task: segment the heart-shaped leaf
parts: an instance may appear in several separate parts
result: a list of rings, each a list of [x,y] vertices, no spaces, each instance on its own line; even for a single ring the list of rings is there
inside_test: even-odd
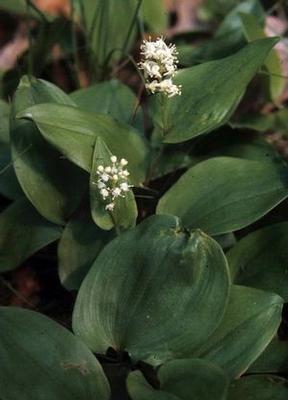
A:
[[[43,218],[26,199],[19,199],[12,204],[0,214],[0,271],[2,272],[14,269],[20,265],[29,257],[36,252],[50,243],[55,241],[61,236],[62,230],[59,226],[54,225]]]
[[[155,118],[155,122],[163,132],[164,136],[163,141],[167,143],[179,143],[213,130],[226,123],[235,110],[241,99],[245,91],[248,84],[256,73],[259,68],[264,62],[267,56],[278,39],[272,38],[267,39],[261,39],[248,44],[236,53],[226,58],[205,63],[179,71],[175,78],[175,83],[182,86],[182,96],[176,96],[171,99],[168,98],[164,105],[156,101]]]
[[[60,153],[53,148],[50,144],[46,142],[33,122],[26,120],[22,120],[16,119],[16,114],[35,104],[51,102],[61,104],[68,104],[72,106],[74,104],[70,98],[58,88],[50,83],[33,78],[23,77],[15,94],[12,107],[11,128],[11,140],[12,156],[16,175],[25,194],[34,206],[44,217],[53,222],[59,224],[64,224],[66,220],[79,204],[82,196],[86,187],[87,182],[85,173],[70,162],[62,157]]]
[[[170,216],[152,216],[131,230],[123,234],[108,244],[97,258],[80,289],[74,310],[73,321],[74,330],[94,352],[105,352],[109,346],[118,351],[128,351],[134,360],[145,360],[153,364],[158,364],[166,360],[191,353],[211,335],[219,323],[225,310],[230,282],[226,261],[220,246],[212,239],[200,231],[188,232],[181,227],[177,218]]]
[[[288,239],[288,222],[282,222],[284,223],[274,224],[254,232],[240,240],[227,254],[230,269],[234,282],[241,285],[249,286],[277,293],[287,302],[288,300],[288,277],[287,273],[288,255],[287,243]]]
[[[211,400],[212,397],[215,400],[225,400],[228,388],[228,379],[222,370],[218,367],[205,360],[195,359],[184,359],[182,360],[174,360],[166,363],[159,369],[157,374],[160,385],[160,389],[156,390],[146,382],[142,374],[137,371],[133,372],[128,376],[127,383],[128,391],[133,400],[141,400],[150,399],[160,400],[164,399],[195,400]]]
[[[113,154],[120,158],[124,158],[129,161],[132,183],[137,184],[145,179],[147,149],[144,141],[132,127],[114,120],[110,116],[98,113],[88,113],[70,106],[51,104],[42,104],[30,108],[17,115],[21,118],[25,118],[32,119],[37,125],[45,139],[58,149],[73,162],[85,170],[91,172],[94,148],[97,136],[103,139]]]
[[[223,319],[216,331],[209,340],[205,343],[204,347],[197,352],[197,356],[202,357],[222,367],[230,377],[234,378],[239,376],[246,371],[250,365],[263,351],[275,335],[281,321],[281,316],[283,301],[279,296],[275,294],[241,286],[232,286],[229,304]]]
[[[1,333],[0,342],[1,375],[0,384],[0,395],[2,399],[45,400],[93,400],[97,399],[106,400],[110,399],[110,392],[109,385],[102,369],[96,358],[83,343],[70,332],[58,324],[43,315],[31,311],[10,307],[0,307],[0,329]]]
[[[216,157],[200,163],[190,168],[160,200],[157,209],[157,214],[169,214],[176,215],[182,219],[184,225],[190,228],[199,228],[212,235],[221,234],[238,230],[256,221],[276,206],[288,196],[288,169],[280,166],[267,163],[228,157]]]

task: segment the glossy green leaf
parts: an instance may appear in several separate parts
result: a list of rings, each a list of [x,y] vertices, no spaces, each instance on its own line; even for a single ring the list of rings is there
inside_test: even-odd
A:
[[[125,123],[129,123],[132,121],[134,112],[137,105],[137,98],[129,87],[117,80],[112,80],[95,84],[87,88],[78,90],[74,92],[70,95],[72,99],[79,107],[85,111],[90,112],[102,113],[110,115],[117,120]],[[134,125],[141,130],[143,129],[143,114],[141,106],[136,113],[134,121]]]
[[[132,180],[134,184],[139,184],[145,177],[147,149],[144,141],[131,126],[116,121],[107,115],[96,113],[88,113],[70,106],[51,104],[33,106],[20,114],[17,117],[32,119],[37,125],[45,139],[46,139],[63,153],[69,159],[77,165],[90,173],[92,166],[92,160],[96,138],[99,137],[103,139],[113,154],[121,158],[126,158],[129,162],[129,168]]]
[[[157,209],[157,214],[169,214],[176,215],[182,219],[184,225],[190,228],[199,228],[210,234],[216,235],[233,231],[240,229],[256,221],[272,209],[288,196],[288,169],[269,163],[260,162],[228,157],[216,157],[200,163],[188,170],[160,200]]]
[[[288,380],[272,375],[263,375],[255,376],[251,375],[235,381],[231,385],[229,391],[228,400],[286,400],[288,396]]]
[[[53,148],[50,144],[46,142],[33,122],[26,120],[20,120],[15,118],[18,113],[35,104],[51,102],[61,104],[73,104],[69,97],[58,88],[50,83],[33,78],[23,77],[15,94],[13,102],[11,125],[11,139],[12,155],[16,175],[25,194],[40,214],[52,222],[59,224],[64,224],[66,220],[79,204],[86,186],[86,178],[85,173],[67,160],[62,157],[60,153]],[[49,114],[49,119],[53,120],[53,114]]]
[[[0,342],[1,375],[0,384],[0,395],[2,399],[43,400],[96,400],[94,399],[109,400],[110,396],[109,384],[99,363],[96,358],[83,343],[70,332],[52,320],[40,314],[27,310],[9,307],[0,307],[0,329],[1,333]]]
[[[225,310],[230,282],[226,260],[219,245],[200,231],[189,232],[181,227],[177,218],[170,216],[154,216],[147,219],[135,228],[121,235],[108,244],[97,258],[80,289],[74,310],[73,321],[74,330],[94,352],[105,352],[109,346],[120,351],[126,349],[134,360],[144,360],[152,364],[159,364],[165,360],[190,354],[211,335],[219,323]]]
[[[272,49],[266,60],[264,65],[270,75],[268,80],[269,82],[270,96],[272,100],[276,100],[280,96],[284,89],[286,84],[286,79],[280,76],[283,75],[281,63],[280,59],[276,51]],[[262,27],[258,23],[257,18],[251,14],[241,13],[240,17],[246,37],[248,41],[252,41],[258,39],[265,38],[266,36]]]
[[[114,226],[118,229],[126,229],[135,226],[138,213],[136,202],[132,190],[125,193],[125,197],[119,197],[114,200],[115,206],[112,212],[105,210],[107,202],[104,202],[100,193],[97,183],[99,177],[97,173],[97,170],[100,165],[107,167],[111,165],[111,161],[110,159],[113,154],[111,152],[104,141],[99,137],[98,137],[95,145],[92,164],[92,168],[90,176],[90,200],[92,217],[95,223],[101,228],[105,230],[111,230]]]
[[[0,215],[0,271],[2,272],[14,269],[33,254],[50,243],[58,239],[61,235],[62,229],[45,220],[33,207],[26,199],[19,199],[3,211]]]
[[[109,233],[105,232],[97,227],[91,218],[89,206],[85,204],[85,208],[81,209],[77,214],[73,216],[66,226],[59,242],[58,249],[59,274],[62,285],[69,290],[78,290],[84,278],[88,272],[94,261],[102,249],[113,236]]]
[[[230,300],[224,317],[220,325],[210,339],[205,343],[204,347],[197,352],[197,356],[202,357],[222,367],[230,377],[234,378],[242,375],[264,350],[276,333],[281,321],[281,316],[283,301],[278,295],[242,286],[233,286],[231,291]]]
[[[227,254],[230,270],[235,283],[278,293],[287,303],[288,299],[288,251],[287,247],[288,235],[288,222],[278,223],[263,228],[250,234],[239,241]]]
[[[288,343],[287,339],[285,340],[281,340],[277,337],[272,340],[264,351],[249,368],[248,373],[275,373],[288,374]]]
[[[185,69],[179,71],[174,80],[176,84],[182,85],[182,95],[173,97],[172,99],[166,99],[165,107],[165,111],[163,114],[163,106],[156,106],[155,114],[155,123],[164,131],[164,136],[163,141],[167,143],[179,143],[213,130],[226,123],[234,112],[242,97],[248,84],[264,62],[267,56],[278,39],[272,38],[267,39],[261,39],[248,44],[236,53],[223,59],[209,62],[193,67]]]
[[[218,367],[204,360],[196,359],[185,359],[181,360],[174,360],[167,363],[160,367],[157,375],[160,382],[160,390],[156,390],[147,383],[141,373],[137,371],[133,372],[128,376],[127,383],[128,392],[133,400],[151,399],[160,400],[164,399],[195,400],[226,400],[226,396],[228,387],[228,379],[222,370]]]

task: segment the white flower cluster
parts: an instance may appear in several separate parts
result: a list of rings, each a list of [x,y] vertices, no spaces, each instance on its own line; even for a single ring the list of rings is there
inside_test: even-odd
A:
[[[108,204],[104,207],[108,211],[113,211],[115,206],[115,202],[116,198],[120,197],[124,198],[126,193],[129,191],[132,186],[128,184],[128,180],[129,172],[125,168],[129,162],[125,159],[121,159],[118,163],[117,157],[113,155],[110,159],[112,164],[109,166],[104,167],[103,165],[99,165],[97,169],[98,180],[97,181],[97,186],[102,197],[102,199]]]
[[[146,89],[152,93],[161,92],[170,97],[177,95],[181,95],[181,86],[173,84],[172,77],[174,76],[177,69],[177,63],[178,63],[176,46],[171,44],[167,46],[162,37],[154,41],[148,40],[150,41],[144,40],[140,48],[143,59],[139,64],[139,68],[143,70],[146,83]]]

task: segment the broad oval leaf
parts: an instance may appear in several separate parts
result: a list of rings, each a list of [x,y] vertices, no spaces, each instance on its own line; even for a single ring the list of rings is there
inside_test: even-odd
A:
[[[134,118],[134,125],[141,130],[143,129],[143,113],[141,107],[139,108],[134,117],[138,101],[136,97],[130,88],[119,81],[114,79],[114,80],[107,81],[95,84],[87,88],[78,90],[74,92],[70,95],[73,101],[77,104],[79,108],[85,111],[90,112],[102,113],[107,114],[119,121],[126,123],[131,123]]]
[[[286,379],[273,375],[251,375],[235,381],[231,383],[227,400],[286,400],[288,397],[288,382]]]
[[[96,400],[108,400],[110,396],[109,384],[99,363],[96,358],[83,343],[70,332],[52,320],[40,314],[27,310],[9,307],[0,307],[0,328],[1,332],[0,343],[1,374],[0,385],[0,395],[2,399],[45,400]]]
[[[43,218],[26,199],[19,199],[12,204],[0,214],[0,272],[11,270],[19,266],[24,261],[36,252],[42,248],[58,239],[61,235],[62,229],[58,226],[54,225]]]
[[[241,285],[249,286],[277,293],[287,302],[288,300],[288,251],[287,247],[288,235],[288,222],[282,222],[284,223],[274,224],[253,232],[239,241],[235,245],[227,254],[230,269],[234,282]]]
[[[215,129],[227,122],[239,103],[245,91],[248,84],[256,73],[260,66],[264,63],[265,59],[278,39],[272,38],[267,39],[261,39],[248,44],[236,53],[226,58],[205,63],[179,71],[174,79],[175,83],[182,86],[182,95],[167,99],[164,105],[165,113],[156,99],[155,122],[162,130],[164,134],[163,141],[166,143],[179,143]]]
[[[133,183],[138,184],[145,179],[147,148],[144,139],[140,137],[134,129],[130,126],[115,120],[107,115],[99,113],[88,113],[70,106],[52,104],[36,105],[17,115],[21,118],[25,118],[32,119],[37,125],[45,139],[58,149],[73,162],[80,167],[89,172],[91,172],[94,147],[97,137],[103,139],[113,154],[120,158],[124,158],[129,161],[131,177]]]
[[[222,367],[231,378],[237,377],[244,373],[248,368],[264,350],[276,333],[281,321],[281,317],[283,301],[278,295],[242,286],[232,286],[229,304],[223,319],[221,323],[213,335],[197,353],[198,357],[202,357]]]
[[[99,178],[97,168],[101,165],[105,167],[111,166],[111,161],[110,159],[113,154],[111,152],[104,141],[99,137],[98,137],[95,145],[93,157],[92,168],[90,176],[90,200],[92,217],[95,223],[101,228],[108,231],[114,227],[119,231],[122,229],[126,229],[135,226],[138,213],[134,195],[131,189],[122,196],[117,197],[114,202],[115,206],[112,212],[105,209],[107,202],[104,202],[97,184],[98,178]]]
[[[51,102],[62,104],[74,104],[67,95],[58,88],[50,83],[33,78],[23,77],[15,94],[12,107],[11,126],[11,142],[12,156],[15,172],[22,189],[27,197],[39,212],[39,213],[52,222],[59,224],[64,224],[67,219],[79,204],[87,183],[85,173],[70,162],[62,157],[60,153],[53,148],[50,144],[46,142],[33,122],[26,120],[22,120],[16,119],[16,114],[35,104]],[[53,120],[53,114],[50,114],[50,120]]]
[[[92,219],[90,211],[89,204],[85,204],[85,208],[81,209],[78,213],[73,216],[67,224],[59,241],[58,250],[59,275],[61,283],[69,290],[78,290],[83,280],[99,253],[109,240],[113,238],[113,235],[98,228]]]
[[[263,162],[226,157],[218,157],[204,161],[189,169],[164,195],[160,200],[157,209],[157,214],[169,214],[176,215],[182,219],[184,225],[190,228],[199,228],[212,235],[221,234],[241,229],[258,220],[276,206],[288,196],[288,168]]]
[[[175,360],[168,362],[161,366],[157,374],[160,384],[160,389],[156,390],[147,383],[139,371],[132,372],[128,377],[127,382],[128,391],[133,400],[151,399],[160,400],[164,399],[195,400],[226,400],[228,385],[228,379],[222,370],[218,367],[205,360],[197,359],[183,359],[181,360]]]
[[[152,216],[133,229],[123,234],[109,243],[97,258],[80,289],[74,310],[73,325],[75,333],[81,337],[94,352],[105,352],[109,346],[118,351],[128,351],[134,360],[144,360],[153,364],[158,364],[166,360],[190,353],[207,339],[217,327],[224,313],[230,285],[230,280],[224,255],[219,245],[212,239],[200,231],[188,232],[181,227],[177,218],[170,216]]]

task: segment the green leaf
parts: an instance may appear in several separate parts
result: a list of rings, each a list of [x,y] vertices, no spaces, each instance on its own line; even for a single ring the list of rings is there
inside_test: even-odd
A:
[[[52,104],[36,105],[28,109],[19,114],[18,117],[32,119],[37,125],[43,136],[69,159],[80,167],[89,172],[91,171],[94,148],[97,136],[103,139],[113,154],[120,158],[124,158],[128,160],[133,184],[138,184],[145,179],[146,167],[147,147],[144,141],[131,126],[116,121],[109,116],[99,113],[88,113],[70,106]]]
[[[286,302],[288,301],[288,271],[287,267],[288,261],[288,251],[287,247],[288,235],[288,222],[285,222],[277,224],[271,225],[251,233],[242,239],[228,252],[227,256],[231,273],[235,283],[269,291],[273,291],[283,297]]]
[[[188,360],[177,360],[171,361],[160,367],[158,374],[161,389],[178,396],[180,399],[187,400],[211,400],[212,398],[215,400],[225,400],[228,387],[228,379],[222,370],[218,367],[204,360],[196,359],[190,359]]]
[[[200,163],[188,170],[160,200],[157,209],[157,214],[169,214],[176,215],[182,219],[184,225],[189,228],[199,228],[212,235],[221,234],[241,229],[256,221],[276,206],[288,196],[288,169],[269,163],[226,157],[216,157]]]
[[[105,352],[109,346],[118,351],[127,350],[134,360],[143,360],[153,364],[158,364],[168,359],[184,356],[191,353],[210,336],[219,323],[225,310],[230,282],[225,258],[220,247],[215,241],[199,231],[189,233],[181,227],[177,218],[170,216],[152,216],[133,229],[121,235],[108,244],[97,258],[80,289],[74,310],[73,321],[74,330],[94,352]]]
[[[116,61],[123,56],[122,50],[127,43],[126,52],[135,39],[136,27],[136,21],[134,19],[138,1],[136,0],[111,0],[107,1],[99,0],[76,0],[76,10],[80,16],[87,35],[90,47],[94,52],[97,66],[103,67],[110,61]],[[131,33],[128,42],[127,39],[131,28]],[[132,25],[134,21],[134,27]]]
[[[85,203],[85,208],[81,209],[77,214],[73,216],[66,226],[59,242],[58,249],[59,274],[62,285],[69,290],[78,290],[84,278],[88,272],[94,261],[102,249],[112,237],[111,234],[99,229],[92,220],[90,213],[89,205]]]
[[[250,373],[275,373],[288,374],[288,340],[281,340],[276,336],[269,344],[265,350],[250,367],[248,371]]]
[[[186,49],[184,54],[181,56],[181,48],[179,52],[180,64],[186,66],[191,66],[191,65],[222,58],[230,55],[241,49],[247,42],[242,30],[242,25],[240,17],[240,13],[245,13],[253,15],[258,23],[263,27],[265,20],[265,12],[259,0],[248,0],[239,2],[225,17],[217,29],[213,38],[206,41],[202,44],[198,45],[193,48],[190,45],[190,50]]]
[[[141,12],[142,17],[145,23],[148,27],[149,31],[156,33],[160,33],[164,32],[167,28],[168,24],[168,13],[165,7],[163,0],[146,0],[142,1]]]
[[[209,340],[205,344],[197,353],[198,357],[204,358],[222,367],[231,378],[237,377],[244,373],[248,368],[264,350],[276,333],[281,321],[281,316],[283,301],[279,296],[275,294],[241,286],[232,286],[230,300],[223,319],[220,325]]]
[[[102,369],[96,358],[82,342],[66,329],[50,319],[40,314],[31,311],[10,307],[0,307],[0,328],[1,332],[0,343],[0,356],[2,364],[0,386],[0,396],[5,399],[40,400],[93,400],[97,399],[106,400],[110,399],[110,392],[109,385]]]
[[[204,360],[196,359],[186,359],[181,360],[174,360],[167,363],[160,367],[157,375],[160,382],[160,390],[156,390],[146,382],[143,376],[140,372],[136,371],[128,375],[127,384],[128,391],[133,400],[142,400],[151,399],[160,400],[164,399],[195,400],[225,400],[226,398],[228,386],[228,379],[222,370],[218,367]]]
[[[58,239],[61,235],[61,228],[52,224],[39,215],[30,203],[25,199],[19,199],[3,211],[0,215],[0,271],[2,272],[14,269],[33,254],[50,243]]]
[[[26,120],[20,120],[15,118],[18,113],[35,104],[51,102],[56,103],[54,107],[59,107],[59,104],[68,104],[73,105],[72,100],[63,92],[58,88],[50,83],[33,78],[23,77],[20,83],[13,100],[11,124],[11,137],[12,157],[17,178],[26,196],[38,211],[42,215],[50,221],[59,224],[64,224],[67,219],[79,204],[86,187],[86,176],[81,170],[64,158],[50,144],[46,142],[33,122]],[[53,114],[49,114],[50,121],[54,119]]]
[[[0,194],[12,200],[16,199],[24,196],[23,192],[20,187],[14,171],[13,164],[11,161],[11,153],[9,144],[3,143],[0,142]]]
[[[264,62],[271,49],[279,39],[270,38],[268,39],[261,39],[248,44],[236,53],[223,59],[209,62],[193,67],[185,69],[179,71],[174,80],[176,84],[182,85],[182,95],[167,99],[165,106],[165,112],[163,116],[163,109],[160,104],[156,105],[155,114],[155,123],[164,131],[164,136],[163,141],[167,143],[179,143],[216,129],[227,122],[237,107],[245,91],[248,84]]]
[[[287,132],[288,116],[288,109],[284,108],[271,113],[265,114],[260,114],[252,113],[240,116],[240,118],[234,119],[229,122],[229,125],[235,128],[250,129],[261,132],[269,131],[270,130],[275,131],[279,131],[282,133],[287,135],[288,131]]]
[[[0,100],[0,118],[1,122],[0,129],[0,142],[3,143],[8,144],[9,142],[9,124],[10,108],[10,104],[9,104],[2,100]]]
[[[121,122],[130,123],[133,117],[133,114],[137,105],[137,98],[129,87],[117,80],[112,80],[110,81],[102,82],[91,86],[87,88],[78,90],[72,93],[70,96],[75,103],[84,111],[108,114],[112,117]],[[143,114],[141,106],[136,113],[135,118],[135,126],[142,130],[143,130]]]
[[[282,378],[272,375],[267,375],[255,376],[251,375],[243,378],[239,380],[234,381],[231,385],[229,391],[228,400],[286,400],[288,396],[288,381]]]
[[[276,100],[282,93],[285,87],[286,83],[285,78],[280,77],[283,73],[280,59],[276,51],[273,48],[268,56],[264,65],[270,75],[268,80],[269,82],[270,96],[272,100]],[[259,25],[256,17],[252,15],[244,13],[241,13],[240,16],[244,31],[246,37],[248,41],[252,41],[258,39],[265,38],[266,36],[262,27]]]
[[[101,228],[105,230],[110,230],[115,226],[116,229],[126,229],[135,226],[138,212],[133,192],[130,189],[125,195],[125,197],[118,197],[115,201],[115,208],[110,212],[104,209],[108,202],[104,202],[97,185],[98,178],[97,170],[100,165],[107,167],[111,165],[111,156],[113,155],[103,140],[99,136],[96,141],[93,157],[92,168],[90,176],[90,200],[92,216],[95,223]]]
[[[130,396],[132,400],[148,400],[146,399],[153,400],[179,400],[179,397],[175,396],[174,395],[161,390],[157,390],[152,387],[146,380],[140,371],[134,371],[128,375],[127,382],[127,388]]]

